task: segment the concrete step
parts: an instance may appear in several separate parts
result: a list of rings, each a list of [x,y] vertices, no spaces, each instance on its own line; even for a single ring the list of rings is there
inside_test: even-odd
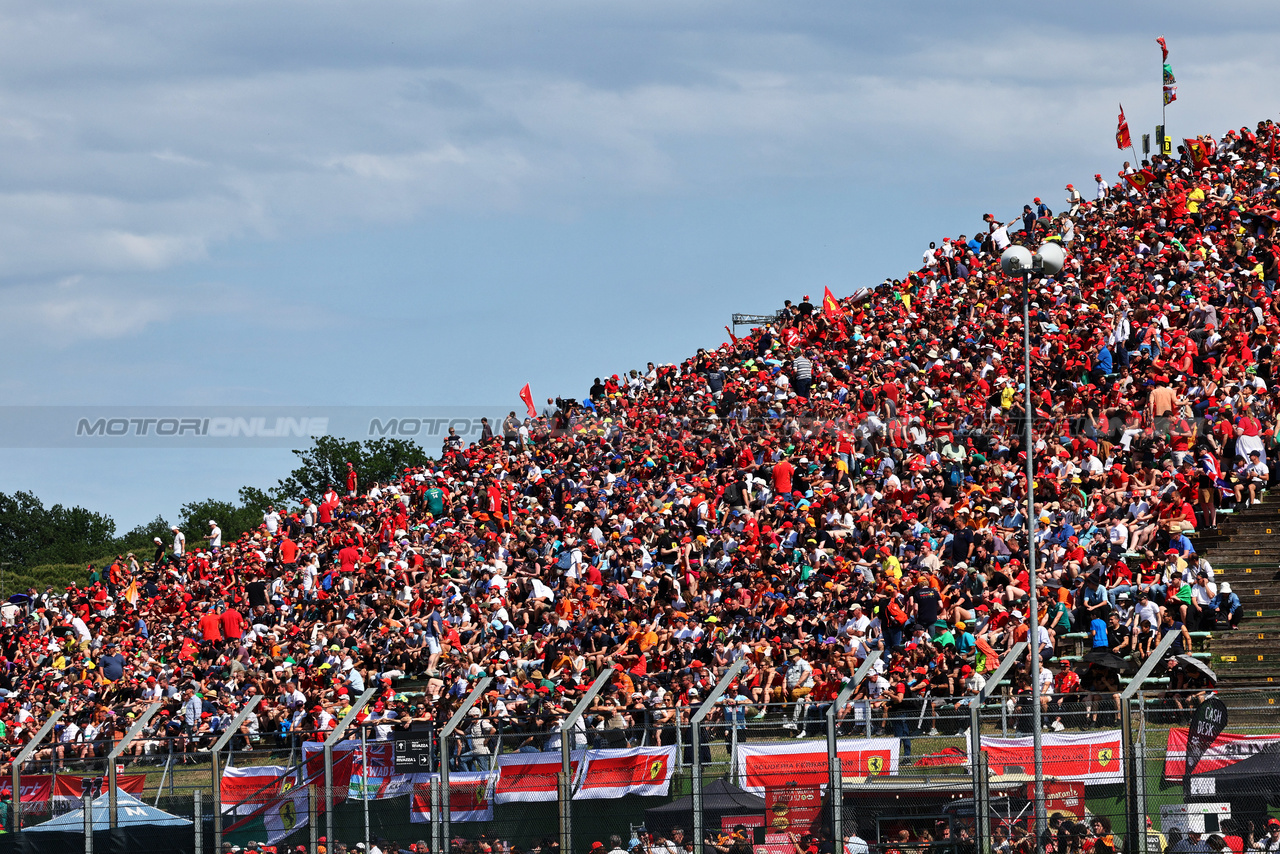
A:
[[[1268,542],[1256,542],[1234,541],[1203,552],[1197,550],[1197,554],[1203,554],[1209,558],[1212,563],[1216,557],[1218,562],[1228,563],[1241,562],[1246,563],[1250,561],[1273,565],[1280,564],[1280,538],[1268,538]],[[1238,558],[1243,560],[1232,560]]]
[[[1257,639],[1258,635],[1263,633],[1243,632],[1239,630],[1233,633],[1231,638],[1215,638],[1208,650],[1215,659],[1224,655],[1249,656],[1263,655],[1268,656],[1275,656],[1275,661],[1280,662],[1280,637],[1273,633],[1265,639]]]

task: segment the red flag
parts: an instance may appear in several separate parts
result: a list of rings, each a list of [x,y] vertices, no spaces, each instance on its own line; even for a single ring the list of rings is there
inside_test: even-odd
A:
[[[824,286],[823,310],[825,314],[832,317],[839,316],[844,313],[840,306],[838,301],[829,288]]]
[[[735,345],[739,342],[736,336],[727,324],[724,328],[725,328],[733,344]]]
[[[1122,150],[1131,146],[1131,137],[1129,127],[1123,111],[1123,107],[1121,104],[1116,135],[1117,147]]]
[[[1126,181],[1137,190],[1141,191],[1145,190],[1148,184],[1155,180],[1156,176],[1152,172],[1147,169],[1143,169],[1137,172],[1124,175]]]
[[[1164,37],[1163,36],[1156,39],[1161,48],[1162,52],[1162,62],[1167,62],[1168,58],[1168,48]]]
[[[1183,138],[1184,144],[1192,163],[1195,168],[1203,168],[1209,166],[1209,158],[1207,149],[1203,142],[1197,139],[1195,140]]]
[[[1125,177],[1128,183],[1136,189],[1140,191],[1145,191],[1150,183],[1156,180],[1156,175],[1147,169],[1143,169],[1137,172],[1128,174]]]
[[[538,418],[531,391],[530,384],[526,383],[520,390],[519,395],[521,399],[526,405],[528,417],[533,418]]]

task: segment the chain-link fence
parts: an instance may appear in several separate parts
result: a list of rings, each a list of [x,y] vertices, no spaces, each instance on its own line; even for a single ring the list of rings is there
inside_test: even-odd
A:
[[[117,811],[112,829],[107,760],[92,749],[61,750],[57,743],[35,752],[21,770],[21,831],[0,837],[0,849],[81,850],[88,825],[97,850],[222,852],[234,847],[335,854],[368,850],[479,854],[543,851],[661,854],[704,854],[790,854],[833,851],[905,854],[1033,851],[1039,817],[1040,845],[1056,852],[1124,850],[1280,850],[1280,830],[1268,826],[1280,796],[1280,692],[1264,689],[1217,692],[1224,714],[1208,737],[1193,713],[1209,693],[1174,691],[1158,683],[1123,702],[1119,694],[1046,694],[1037,737],[1029,694],[1003,686],[977,708],[973,697],[857,697],[840,709],[816,699],[768,705],[729,695],[695,726],[696,707],[658,702],[632,715],[589,715],[570,728],[528,731],[502,717],[469,716],[446,738],[435,728],[406,732],[359,728],[326,751],[316,734],[300,733],[235,739],[215,756],[206,743],[159,738],[130,743],[116,761]]]

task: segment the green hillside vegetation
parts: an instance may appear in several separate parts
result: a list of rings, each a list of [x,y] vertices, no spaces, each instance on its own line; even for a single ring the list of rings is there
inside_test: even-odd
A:
[[[81,507],[45,506],[36,495],[24,490],[0,495],[0,587],[6,595],[88,582],[90,565],[102,571],[118,555],[135,554],[140,564],[152,558],[155,548],[153,538],[159,537],[167,549],[172,543],[171,523],[162,516],[119,535],[113,518]],[[343,489],[348,462],[354,463],[362,484],[399,479],[405,468],[427,464],[429,457],[414,441],[387,439],[358,442],[319,436],[310,448],[293,451],[302,464],[269,491],[247,486],[239,490],[236,502],[211,498],[182,505],[176,523],[186,535],[189,550],[203,545],[209,530],[208,521],[217,520],[226,542],[258,527],[268,505],[283,510],[299,507],[302,497],[318,498],[328,484]]]

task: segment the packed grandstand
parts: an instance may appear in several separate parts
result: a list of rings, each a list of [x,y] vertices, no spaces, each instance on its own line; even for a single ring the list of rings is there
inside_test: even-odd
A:
[[[606,665],[618,668],[587,719],[589,727],[648,733],[648,743],[669,743],[680,716],[739,657],[749,662],[730,696],[797,734],[874,648],[884,653],[858,697],[871,700],[875,723],[904,737],[937,724],[922,708],[952,705],[977,691],[1011,645],[1027,638],[1029,585],[1038,584],[1046,725],[1060,730],[1063,697],[1088,696],[1084,725],[1107,713],[1117,671],[1062,656],[1065,635],[1087,632],[1086,646],[1141,660],[1168,631],[1180,634],[1174,652],[1189,652],[1188,632],[1236,626],[1240,602],[1195,550],[1195,535],[1216,528],[1220,514],[1258,500],[1274,478],[1277,312],[1278,128],[1268,121],[1075,187],[1057,212],[1038,198],[1008,223],[988,214],[978,235],[943,238],[911,274],[841,299],[789,302],[770,324],[674,365],[654,365],[597,380],[583,401],[551,400],[539,417],[509,419],[480,443],[447,442],[437,461],[390,483],[362,483],[359,473],[295,508],[265,511],[262,527],[230,543],[183,531],[144,562],[122,557],[93,585],[30,592],[3,629],[0,716],[10,749],[22,745],[54,709],[62,709],[53,765],[103,755],[148,705],[165,703],[133,758],[166,741],[182,754],[203,749],[253,694],[264,696],[235,747],[250,750],[292,731],[319,740],[369,686],[380,690],[366,712],[376,737],[447,716],[479,677],[496,676],[480,708],[534,750],[550,747],[554,722]],[[1061,242],[1067,267],[1029,285],[1033,413],[1022,406],[1022,283],[1002,275],[998,256],[1011,243]],[[1024,427],[1034,424],[1037,579],[1028,578]],[[1196,691],[1207,677],[1192,668],[1169,667],[1173,687]],[[1025,661],[1013,679],[1013,694],[1029,695]]]

